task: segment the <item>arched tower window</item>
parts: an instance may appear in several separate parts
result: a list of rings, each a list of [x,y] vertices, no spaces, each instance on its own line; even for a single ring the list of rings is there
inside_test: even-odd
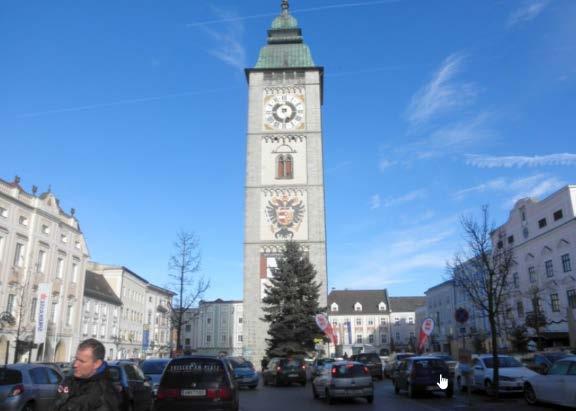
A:
[[[277,156],[276,161],[276,167],[277,173],[276,178],[281,179],[293,179],[293,157],[289,154],[282,154]]]

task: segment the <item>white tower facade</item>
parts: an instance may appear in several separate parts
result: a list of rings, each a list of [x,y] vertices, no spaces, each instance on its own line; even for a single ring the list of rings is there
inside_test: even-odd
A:
[[[244,276],[244,355],[257,363],[265,355],[268,326],[263,320],[262,299],[276,259],[288,239],[302,244],[317,272],[317,282],[321,285],[319,305],[325,306],[327,299],[327,284],[322,129],[323,68],[314,65],[309,49],[303,42],[301,31],[295,18],[289,14],[288,1],[283,0],[281,14],[273,22],[268,32],[268,44],[262,48],[256,66],[246,70],[249,90],[245,203]]]

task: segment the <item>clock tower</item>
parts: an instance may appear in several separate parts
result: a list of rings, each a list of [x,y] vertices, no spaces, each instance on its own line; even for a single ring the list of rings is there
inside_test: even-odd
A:
[[[294,240],[302,246],[317,271],[317,282],[321,285],[319,306],[327,305],[327,285],[322,131],[321,113],[323,88],[323,68],[315,65],[308,47],[303,41],[302,33],[295,18],[290,14],[288,0],[283,0],[280,15],[275,18],[268,32],[267,44],[261,50],[255,67],[246,69],[249,99],[247,134],[247,150],[245,194],[244,269],[244,298],[243,335],[244,355],[258,365],[267,347],[267,323],[263,322],[262,299],[276,262],[287,240]]]

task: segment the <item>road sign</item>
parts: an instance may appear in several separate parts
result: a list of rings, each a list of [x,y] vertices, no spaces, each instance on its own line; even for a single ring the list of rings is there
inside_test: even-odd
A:
[[[465,308],[459,307],[455,312],[455,320],[460,323],[462,324],[467,322],[469,318],[469,314],[467,310]]]

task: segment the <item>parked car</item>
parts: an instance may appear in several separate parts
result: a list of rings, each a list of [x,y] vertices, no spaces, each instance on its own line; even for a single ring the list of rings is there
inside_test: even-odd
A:
[[[384,376],[388,378],[392,378],[394,372],[396,367],[400,361],[404,359],[415,355],[414,353],[406,352],[402,352],[400,353],[394,353],[390,354],[389,358],[384,371]]]
[[[56,399],[58,386],[64,378],[54,365],[36,364],[12,364],[4,367],[0,368],[0,408],[4,411],[48,411]]]
[[[151,378],[144,375],[142,371],[133,361],[127,360],[109,361],[109,374],[114,384],[121,396],[121,409],[124,411],[144,411],[151,410],[153,405],[153,394],[151,382]]]
[[[326,364],[336,361],[332,358],[316,358],[313,362],[310,367],[310,380],[312,380],[316,377],[321,374],[322,370]]]
[[[523,392],[524,388],[524,382],[529,378],[538,374],[533,371],[523,366],[518,360],[511,356],[507,355],[499,355],[499,392]],[[472,389],[485,390],[488,394],[494,390],[493,385],[493,359],[491,354],[483,354],[481,355],[473,355],[471,367],[472,374]],[[468,388],[466,379],[462,374],[463,368],[460,366],[456,366],[456,383],[457,387],[463,390]]]
[[[266,368],[262,374],[263,385],[273,384],[277,386],[294,383],[298,383],[305,387],[306,383],[306,364],[304,360],[299,358],[285,358],[277,357],[271,359]]]
[[[454,378],[457,361],[454,360],[452,356],[447,353],[437,352],[433,352],[431,353],[427,353],[426,356],[432,356],[444,360],[448,366],[450,371],[450,375]]]
[[[570,354],[565,352],[557,351],[551,351],[549,352],[538,352],[526,354],[521,357],[521,361],[524,366],[540,374],[547,374],[548,371],[555,362],[559,360],[569,356]]]
[[[401,390],[407,390],[409,397],[413,398],[418,392],[430,392],[443,391],[448,398],[452,397],[454,392],[453,379],[450,375],[449,366],[443,359],[431,356],[412,356],[401,360],[394,373],[393,378],[393,382],[395,393],[399,394]],[[444,390],[442,390],[438,384],[441,378],[448,378],[448,387]]]
[[[367,366],[372,376],[382,380],[383,378],[382,363],[380,357],[377,353],[359,353],[361,354],[356,354],[351,357],[351,361],[357,361]]]
[[[223,358],[207,356],[194,355],[172,359],[166,367],[161,379],[155,403],[155,411],[183,411],[217,410],[239,411],[239,398],[238,387]]]
[[[166,366],[169,362],[171,358],[159,358],[155,359],[148,359],[142,362],[141,367],[142,372],[145,376],[150,378],[150,382],[152,386],[153,397],[156,397],[157,391],[162,374]]]
[[[524,383],[524,393],[526,401],[533,406],[538,402],[546,402],[568,407],[572,407],[576,408],[576,356],[568,356],[556,361],[549,371],[546,375],[537,375],[530,378]]]
[[[233,376],[235,380],[239,387],[247,387],[254,390],[257,386],[259,381],[259,377],[252,362],[245,360],[241,358],[228,358],[229,362],[232,367],[233,371]]]
[[[364,398],[371,404],[374,399],[374,392],[372,376],[367,366],[363,363],[351,361],[338,361],[327,363],[322,370],[320,375],[315,378],[312,383],[312,388],[314,399],[323,398],[331,405],[336,399],[345,398],[354,398],[359,397]]]

